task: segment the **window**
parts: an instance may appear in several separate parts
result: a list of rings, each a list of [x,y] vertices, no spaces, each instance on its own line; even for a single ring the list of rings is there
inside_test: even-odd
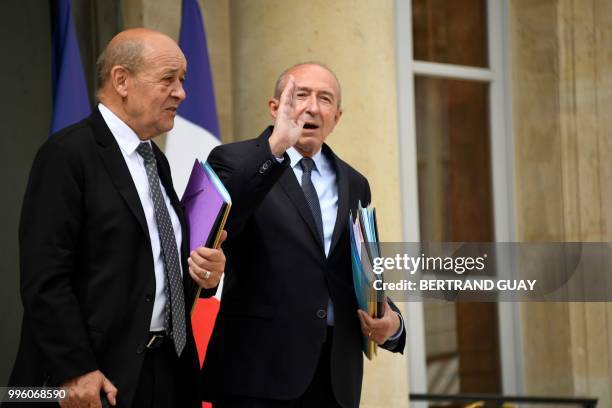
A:
[[[505,100],[508,96],[504,48],[505,0],[397,0],[398,93],[404,227],[404,241],[510,241],[512,237],[510,170],[511,149]],[[516,346],[515,306],[486,303],[409,303],[407,311],[410,340],[411,392],[447,393],[470,392],[517,392]]]

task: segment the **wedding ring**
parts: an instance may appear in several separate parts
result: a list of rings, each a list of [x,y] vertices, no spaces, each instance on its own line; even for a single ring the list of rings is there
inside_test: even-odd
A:
[[[208,280],[211,275],[211,272],[210,271],[206,271],[203,278],[204,280]]]

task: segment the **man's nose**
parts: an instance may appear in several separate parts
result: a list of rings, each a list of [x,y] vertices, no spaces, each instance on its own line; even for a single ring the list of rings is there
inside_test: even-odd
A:
[[[173,88],[171,95],[172,96],[182,101],[186,98],[186,93],[183,87],[183,83],[181,81],[177,81],[177,83]]]
[[[314,95],[307,99],[307,105],[306,112],[312,114],[317,114],[319,111],[319,103],[317,98],[316,95]]]

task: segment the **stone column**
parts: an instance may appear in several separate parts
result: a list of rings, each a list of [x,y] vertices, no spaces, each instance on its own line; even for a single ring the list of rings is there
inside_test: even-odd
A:
[[[610,136],[612,129],[612,42],[612,5],[606,0],[544,0],[536,2],[525,0],[512,0],[511,5],[511,22],[515,163],[517,238],[521,241],[609,241],[612,237],[612,169]],[[599,397],[601,406],[612,405],[612,308],[606,303],[544,303],[523,305],[525,386],[528,393],[551,395],[586,395]]]

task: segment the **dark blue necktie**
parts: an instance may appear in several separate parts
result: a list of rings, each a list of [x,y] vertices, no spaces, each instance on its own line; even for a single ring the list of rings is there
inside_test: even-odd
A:
[[[322,215],[318,195],[311,180],[312,170],[314,169],[315,165],[314,161],[310,158],[305,157],[300,160],[300,164],[303,171],[302,178],[302,189],[307,202],[311,210],[323,247],[325,253],[325,244],[322,221]],[[334,325],[334,316],[333,305],[330,297],[328,300],[326,320],[328,325]]]
[[[324,236],[323,231],[321,210],[318,196],[311,179],[312,171],[315,166],[314,160],[305,157],[300,160],[300,164],[303,171],[302,178],[302,188],[304,195],[312,213],[319,236],[321,238],[321,242],[324,246]]]

